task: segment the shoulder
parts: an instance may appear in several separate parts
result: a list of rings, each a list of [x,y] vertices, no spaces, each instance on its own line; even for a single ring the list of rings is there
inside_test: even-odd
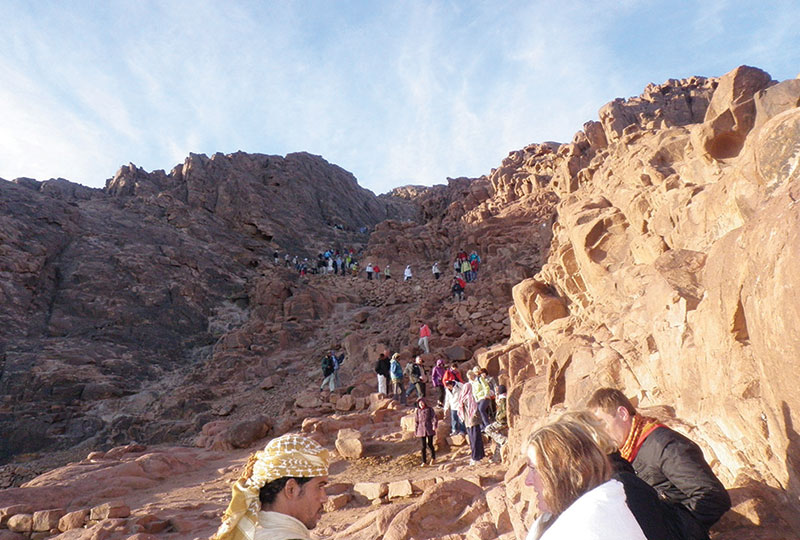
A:
[[[570,539],[577,538],[596,540],[646,540],[644,534],[627,506],[625,494],[622,484],[615,480],[610,480],[584,494],[562,513],[543,536],[542,540]]]

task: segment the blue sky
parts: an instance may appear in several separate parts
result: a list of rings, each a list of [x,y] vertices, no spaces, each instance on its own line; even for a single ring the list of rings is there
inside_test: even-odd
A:
[[[430,1],[142,1],[0,0],[0,177],[63,178],[101,188],[122,164],[131,162],[148,170],[173,168],[188,154],[243,151],[280,155],[300,150],[318,154],[355,174],[360,184],[380,194],[400,185],[444,183],[447,177],[487,175],[512,150],[545,140],[566,141],[609,100],[640,94],[647,84],[696,75],[719,76],[742,64],[758,66],[779,80],[797,77],[800,66],[800,1],[691,1]]]

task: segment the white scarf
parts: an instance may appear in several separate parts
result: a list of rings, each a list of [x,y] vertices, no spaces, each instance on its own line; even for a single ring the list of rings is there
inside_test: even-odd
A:
[[[312,540],[310,533],[303,523],[291,516],[281,513],[269,511],[261,511],[258,515],[258,526],[255,531],[254,540]]]

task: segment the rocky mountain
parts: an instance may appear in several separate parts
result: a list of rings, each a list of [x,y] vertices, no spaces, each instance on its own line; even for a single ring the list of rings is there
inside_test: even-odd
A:
[[[51,465],[75,462],[0,493],[0,525],[13,517],[16,529],[72,538],[126,538],[139,532],[191,539],[212,533],[247,449],[278,433],[300,429],[335,451],[330,508],[319,530],[328,538],[523,538],[536,512],[523,476],[522,442],[533,425],[568,408],[580,407],[596,387],[620,387],[636,404],[701,444],[708,462],[730,491],[734,506],[712,530],[713,539],[788,539],[800,536],[800,475],[797,375],[800,343],[790,328],[800,305],[794,267],[800,229],[800,79],[778,82],[759,69],[743,66],[718,79],[695,77],[648,86],[640,96],[610,102],[566,144],[544,142],[515,151],[485,177],[448,179],[447,186],[399,188],[378,198],[360,189],[350,175],[314,156],[194,156],[168,174],[125,167],[100,191],[60,181],[0,181],[2,400],[3,453],[12,460],[0,478],[15,486]],[[421,321],[432,326],[432,354],[421,355],[429,367],[437,357],[486,368],[509,386],[510,440],[502,465],[467,468],[463,442],[441,426],[436,438],[443,464],[421,473],[409,457],[416,449],[404,406],[375,394],[372,362],[380,350],[398,351],[405,362],[421,352],[415,340]],[[391,267],[393,280],[297,273],[271,262],[273,249],[311,256],[328,247],[354,247],[363,261]],[[438,260],[446,276],[455,250],[479,251],[483,264],[463,303],[450,299],[448,280],[433,280],[429,266]],[[342,390],[319,393],[319,357],[331,347],[346,351]],[[399,281],[406,264],[414,269],[412,282]],[[181,442],[180,449],[152,445]]]
[[[101,191],[58,180],[39,182],[27,179],[0,182],[2,309],[0,313],[0,392],[2,399],[0,461],[21,453],[103,444],[128,436],[132,427],[144,422],[140,413],[159,399],[139,390],[174,373],[183,372],[209,356],[212,344],[247,310],[251,282],[272,268],[273,251],[314,258],[328,247],[362,248],[368,237],[361,229],[370,229],[388,217],[404,220],[417,218],[418,208],[410,201],[394,197],[378,197],[358,186],[354,176],[314,155],[296,153],[284,157],[240,154],[192,155],[166,175],[162,170],[148,173],[132,165],[122,167]],[[192,427],[176,422],[173,414],[146,420],[146,433],[134,429],[139,440],[174,440]]]

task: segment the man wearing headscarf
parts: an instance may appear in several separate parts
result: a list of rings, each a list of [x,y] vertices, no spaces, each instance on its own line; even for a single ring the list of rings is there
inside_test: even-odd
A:
[[[233,486],[231,502],[224,514],[222,523],[212,540],[311,540],[310,530],[315,527],[322,514],[322,507],[328,498],[325,490],[328,480],[328,452],[313,440],[294,434],[287,434],[272,440],[265,448],[251,456],[242,475]]]

